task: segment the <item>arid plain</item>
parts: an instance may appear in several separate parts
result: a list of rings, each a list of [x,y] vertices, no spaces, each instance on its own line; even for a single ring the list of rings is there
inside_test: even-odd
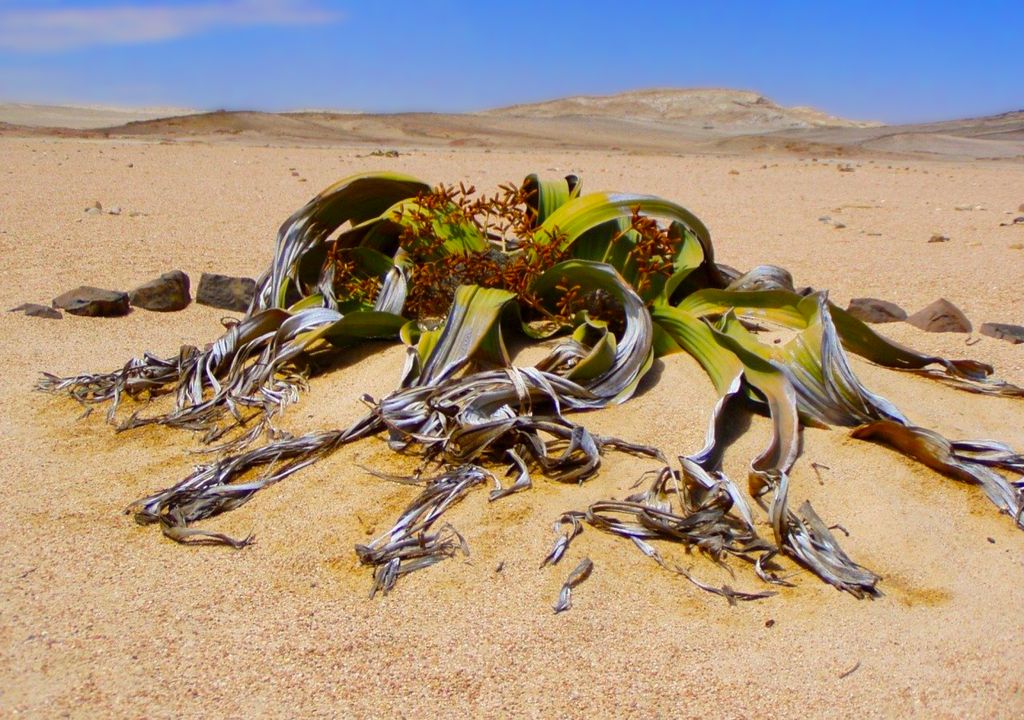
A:
[[[533,489],[488,505],[485,491],[471,494],[448,514],[473,553],[404,578],[389,596],[369,599],[370,573],[356,561],[352,546],[386,528],[417,490],[374,478],[362,466],[400,473],[413,467],[375,438],[344,448],[207,526],[258,539],[246,550],[178,546],[120,512],[131,501],[180,479],[202,458],[188,433],[151,427],[117,435],[98,411],[83,419],[75,403],[31,392],[39,373],[113,369],[144,350],[170,356],[184,342],[201,346],[217,337],[224,311],[194,304],[180,312],[52,321],[1,312],[0,450],[6,512],[0,526],[0,717],[509,716],[765,717],[1020,717],[1023,711],[1024,536],[980,492],[840,430],[806,429],[790,495],[849,532],[842,540],[851,557],[883,576],[878,600],[856,600],[784,560],[795,585],[766,600],[731,605],[662,570],[624,541],[586,530],[560,567],[539,570],[558,514],[608,496],[622,497],[651,463],[610,453],[597,477],[578,487],[538,481]],[[126,290],[171,269],[255,276],[268,264],[279,223],[320,189],[355,171],[391,168],[433,182],[467,182],[486,192],[529,173],[579,175],[586,190],[624,190],[661,195],[689,207],[710,227],[719,261],[744,269],[768,262],[790,268],[798,284],[829,289],[838,305],[863,295],[892,300],[911,312],[945,296],[973,321],[1024,324],[1024,224],[1011,224],[1024,200],[1024,166],[1020,122],[992,138],[938,129],[930,134],[831,124],[711,135],[705,121],[646,124],[574,113],[544,124],[549,140],[464,129],[484,116],[430,117],[431,132],[302,139],[264,127],[217,133],[206,116],[178,119],[180,132],[6,127],[0,137],[0,299],[4,308],[49,299],[80,283]],[[715,395],[709,380],[689,356],[664,357],[634,400],[582,418],[591,430],[658,445],[672,456],[699,448]],[[854,360],[865,385],[895,402],[916,422],[955,438],[995,438],[1024,449],[1024,401],[977,396]],[[394,388],[404,359],[401,346],[378,345],[356,353],[323,376],[284,417],[293,432],[346,426],[362,414],[361,393],[379,396]],[[1024,347],[977,334],[928,333],[898,322],[878,327],[892,338],[935,354],[984,360],[1008,381],[1024,385]],[[734,562],[734,579],[699,556],[666,549],[700,577],[746,590],[762,588],[750,569]],[[726,456],[726,470],[738,479],[769,438],[768,422],[758,417]],[[566,614],[550,610],[567,571],[585,554],[596,566]],[[84,213],[95,202],[124,209],[120,215]],[[521,129],[548,122],[534,114],[517,124]],[[372,157],[372,150],[395,148],[399,157]]]

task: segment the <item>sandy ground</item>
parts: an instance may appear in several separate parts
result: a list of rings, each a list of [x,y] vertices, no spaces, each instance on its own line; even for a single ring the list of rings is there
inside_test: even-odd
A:
[[[881,599],[859,601],[796,569],[795,586],[768,600],[733,607],[665,572],[624,542],[587,529],[556,570],[536,568],[553,540],[549,525],[561,512],[624,492],[651,463],[610,455],[599,477],[578,488],[539,481],[533,490],[490,505],[480,490],[449,512],[474,554],[407,577],[387,598],[367,599],[371,574],[357,564],[352,545],[384,529],[416,491],[367,476],[359,464],[400,471],[409,467],[372,439],[347,448],[207,525],[231,533],[256,532],[258,543],[245,551],[180,547],[119,513],[129,501],[175,482],[200,460],[191,436],[160,428],[115,435],[99,413],[79,420],[77,406],[29,391],[38,373],[111,369],[144,350],[172,355],[182,343],[202,344],[217,336],[221,311],[195,305],[174,315],[136,311],[126,318],[41,320],[0,312],[0,341],[6,349],[0,388],[4,511],[0,529],[0,717],[609,717],[1020,717],[1024,710],[1020,633],[1024,596],[1024,535],[980,493],[839,431],[808,430],[793,478],[792,503],[810,499],[825,520],[844,524],[848,553],[883,576]],[[435,181],[469,180],[482,189],[535,172],[582,174],[585,189],[620,189],[664,195],[691,207],[712,229],[719,259],[742,269],[764,261],[788,266],[799,283],[830,288],[837,303],[862,294],[890,299],[913,311],[942,295],[963,308],[972,321],[1024,323],[1024,226],[999,227],[1024,200],[1024,164],[857,161],[853,173],[813,160],[429,149],[390,159],[360,157],[366,149],[305,149],[4,138],[0,140],[0,305],[45,301],[79,283],[126,289],[170,269],[254,275],[268,262],[277,225],[323,186],[353,171],[387,167]],[[659,445],[674,454],[698,448],[715,394],[689,357],[666,357],[635,400],[585,418],[590,429]],[[857,362],[862,378],[919,422],[955,437],[995,437],[1024,448],[1024,403],[967,394]],[[325,377],[286,416],[295,431],[344,426],[361,414],[360,393],[383,394],[394,386],[402,362],[400,347],[354,355]],[[928,351],[992,362],[1004,378],[1024,384],[1024,348],[984,337],[930,335],[901,324],[888,334]],[[572,611],[556,616],[550,610],[567,571],[585,554],[596,563],[592,578],[576,590]],[[727,456],[726,469],[737,478],[768,438],[766,422],[757,418]],[[759,590],[753,572],[737,565],[734,580],[697,556],[681,559],[704,579]],[[125,209],[121,216],[82,213],[95,200]],[[817,220],[825,214],[847,225],[840,230]],[[928,244],[935,232],[950,236],[949,243]],[[810,462],[826,464],[818,480]]]

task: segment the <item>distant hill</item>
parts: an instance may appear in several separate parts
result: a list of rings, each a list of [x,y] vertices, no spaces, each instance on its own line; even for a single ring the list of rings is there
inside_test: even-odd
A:
[[[575,149],[653,153],[792,153],[827,157],[860,155],[933,157],[951,159],[1024,159],[1024,111],[944,122],[895,126],[841,119],[810,108],[781,106],[754,92],[717,89],[679,90],[653,89],[608,96],[581,96],[472,113],[450,114],[420,112],[384,114],[320,111],[273,113],[253,111],[198,112],[168,108],[169,116],[160,115],[161,109],[99,109],[0,104],[0,136],[100,137],[189,142],[388,148],[464,147],[546,149]]]
[[[193,114],[197,110],[174,107],[151,107],[131,108],[113,107],[98,105],[45,105],[25,103],[0,103],[0,121],[12,125],[27,127],[49,127],[71,129],[93,129],[109,127],[135,121]]]
[[[516,105],[485,111],[483,115],[508,115],[520,117],[607,117],[687,124],[734,130],[773,130],[822,127],[873,127],[881,123],[855,121],[836,117],[809,107],[783,107],[755,92],[713,88],[709,89],[646,89],[605,96],[576,96],[536,103]]]

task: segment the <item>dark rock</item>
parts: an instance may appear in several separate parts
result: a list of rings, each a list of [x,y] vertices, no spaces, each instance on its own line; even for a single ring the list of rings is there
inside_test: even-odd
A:
[[[27,316],[48,319],[62,319],[63,315],[56,309],[44,305],[33,303],[26,303],[10,309],[10,312],[22,312]]]
[[[928,332],[952,332],[967,333],[972,330],[972,325],[963,312],[947,300],[941,298],[909,317],[905,320],[912,325]]]
[[[1024,343],[1024,326],[1000,323],[983,323],[980,329],[980,334],[1003,340],[1015,344]]]
[[[202,273],[196,295],[196,303],[223,309],[241,312],[246,312],[255,294],[256,283],[252,278],[226,276],[209,273]]]
[[[902,321],[907,319],[907,312],[892,302],[874,298],[855,298],[850,301],[846,311],[856,318],[868,323],[885,323]]]
[[[950,238],[947,236],[937,234],[933,234],[928,241],[930,243],[934,243],[949,242]]]
[[[126,315],[129,311],[129,299],[127,293],[118,291],[106,290],[88,286],[80,286],[53,299],[52,303],[53,307],[63,309],[70,313],[75,315],[95,317],[109,317]]]
[[[191,300],[190,291],[190,281],[187,275],[179,270],[174,270],[142,285],[129,292],[129,298],[132,306],[154,311],[166,312],[180,310],[188,306]]]

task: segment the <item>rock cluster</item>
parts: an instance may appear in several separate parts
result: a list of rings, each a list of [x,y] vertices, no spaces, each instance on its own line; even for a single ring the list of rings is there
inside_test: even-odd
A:
[[[49,319],[62,319],[61,309],[75,315],[94,317],[114,317],[127,315],[133,307],[159,312],[172,312],[184,309],[192,302],[190,278],[181,270],[172,270],[127,292],[83,285],[54,297],[49,306],[33,303],[25,303],[10,309],[11,312],[21,312],[28,316]],[[243,313],[247,310],[255,294],[255,282],[252,278],[203,273],[196,296],[196,303]]]

